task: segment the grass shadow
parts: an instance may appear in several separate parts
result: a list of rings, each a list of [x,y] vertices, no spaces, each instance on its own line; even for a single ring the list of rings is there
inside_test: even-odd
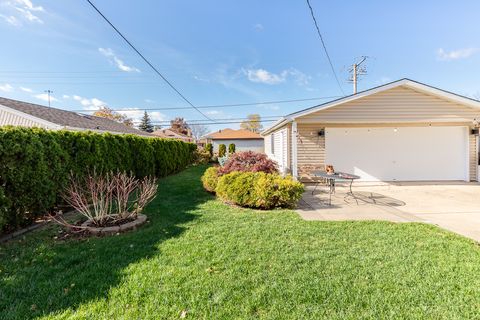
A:
[[[199,178],[205,167],[193,167],[173,176],[168,177],[159,181],[159,190],[156,198],[145,211],[150,221],[136,231],[114,236],[81,240],[57,241],[53,239],[59,227],[52,226],[43,230],[33,232],[22,239],[9,242],[0,246],[0,319],[24,319],[46,315],[68,309],[75,309],[83,303],[96,299],[107,298],[110,289],[120,283],[123,276],[122,271],[130,264],[160,254],[159,245],[166,240],[177,237],[186,229],[185,224],[197,217],[195,210],[202,203],[213,198],[202,189]]]

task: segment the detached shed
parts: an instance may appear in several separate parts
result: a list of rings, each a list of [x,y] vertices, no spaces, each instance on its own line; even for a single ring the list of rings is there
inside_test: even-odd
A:
[[[480,119],[480,102],[472,99],[407,79],[402,79],[349,96],[290,114],[277,122],[271,127],[262,132],[266,142],[265,152],[273,159],[279,162],[284,172],[289,172],[301,179],[309,179],[313,170],[323,170],[326,164],[331,164],[339,171],[349,172],[360,176],[363,181],[478,181],[478,119]]]

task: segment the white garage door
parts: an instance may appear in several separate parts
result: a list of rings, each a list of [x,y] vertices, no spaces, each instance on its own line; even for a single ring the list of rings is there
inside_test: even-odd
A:
[[[350,172],[361,176],[363,181],[417,181],[468,180],[468,127],[400,127],[398,128],[326,128],[325,148],[326,156],[325,163],[333,165],[336,171]]]

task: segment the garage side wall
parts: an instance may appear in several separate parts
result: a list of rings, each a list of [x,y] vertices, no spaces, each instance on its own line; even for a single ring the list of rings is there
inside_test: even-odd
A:
[[[478,171],[477,173],[478,167],[478,155],[477,140],[477,136],[473,135],[469,135],[469,169],[470,181],[477,181],[478,179]]]
[[[282,127],[269,134],[264,136],[265,146],[265,152],[269,158],[277,162],[279,166],[281,173],[286,174],[290,174],[291,172],[291,125],[286,125]]]

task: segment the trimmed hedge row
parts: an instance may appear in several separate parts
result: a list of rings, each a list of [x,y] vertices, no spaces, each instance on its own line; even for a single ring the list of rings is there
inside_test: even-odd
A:
[[[90,132],[52,131],[36,128],[0,127],[0,231],[19,227],[50,211],[62,202],[60,195],[68,181],[70,171],[80,176],[95,168],[96,172],[123,171],[132,172],[138,177],[154,175],[160,177],[182,170],[192,162],[196,145],[175,140],[142,137],[134,135],[101,134]]]

